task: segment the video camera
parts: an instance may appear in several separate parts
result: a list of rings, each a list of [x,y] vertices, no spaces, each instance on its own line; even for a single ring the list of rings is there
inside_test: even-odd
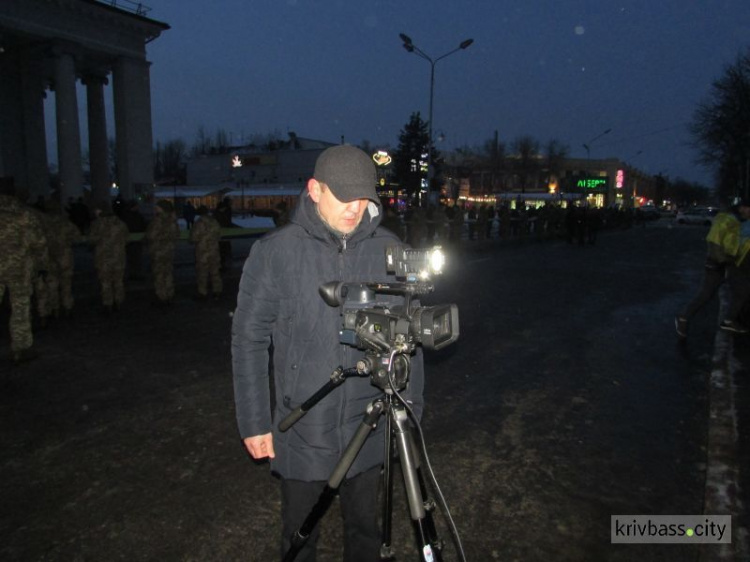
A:
[[[402,281],[394,283],[366,282],[354,283],[334,281],[320,285],[319,292],[329,306],[342,306],[343,325],[340,334],[340,342],[362,349],[383,353],[394,351],[403,354],[412,353],[418,344],[429,350],[439,350],[455,342],[459,337],[458,307],[454,304],[427,306],[412,306],[412,298],[432,291],[434,287],[430,281],[432,276],[440,274],[445,263],[445,257],[440,247],[424,250],[409,249],[402,246],[391,246],[386,249],[386,271]],[[402,304],[397,305],[376,299],[379,294],[402,295],[404,299]]]

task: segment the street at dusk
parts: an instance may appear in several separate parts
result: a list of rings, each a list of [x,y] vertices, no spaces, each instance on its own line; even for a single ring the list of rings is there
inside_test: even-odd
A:
[[[426,406],[422,423],[431,463],[460,534],[467,560],[542,561],[685,561],[746,559],[748,520],[744,511],[734,512],[731,546],[610,544],[611,515],[723,514],[742,505],[733,485],[748,479],[748,341],[717,333],[717,302],[694,319],[687,342],[679,343],[674,331],[673,315],[697,290],[703,261],[705,229],[660,220],[624,230],[605,230],[594,245],[567,244],[564,240],[465,241],[449,250],[447,271],[423,304],[456,303],[460,311],[461,338],[444,350],[426,353]],[[277,559],[280,523],[278,482],[265,464],[252,461],[244,450],[235,424],[230,357],[230,329],[240,271],[251,240],[235,240],[224,295],[215,302],[195,302],[190,254],[181,246],[176,301],[169,309],[152,307],[146,282],[130,282],[124,308],[110,317],[100,315],[87,250],[77,254],[75,314],[35,333],[39,359],[17,367],[8,360],[7,310],[0,316],[2,459],[0,466],[0,557],[5,560],[114,560],[263,561]],[[730,440],[718,459],[713,439],[723,439],[720,426],[731,413],[717,410],[711,374],[731,367],[739,443]],[[397,485],[393,516],[397,560],[417,559],[402,487]],[[336,503],[322,522],[319,561],[340,560],[342,531]],[[443,516],[436,515],[446,561],[459,559]],[[727,493],[714,488],[717,468],[735,476]]]
[[[0,527],[0,561],[27,562],[315,562],[415,561],[426,562],[745,562],[750,560],[750,60],[749,0],[632,2],[528,0],[524,2],[344,2],[205,0],[3,0],[0,4]]]

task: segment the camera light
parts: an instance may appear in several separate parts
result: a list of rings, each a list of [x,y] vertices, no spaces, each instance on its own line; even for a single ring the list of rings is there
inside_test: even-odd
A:
[[[446,257],[441,248],[437,246],[429,250],[423,250],[393,246],[386,249],[386,270],[394,275],[399,279],[405,279],[407,283],[426,282],[434,275],[440,275],[446,262]]]
[[[446,261],[445,255],[440,247],[436,247],[429,255],[429,259],[430,269],[433,274],[441,274]]]

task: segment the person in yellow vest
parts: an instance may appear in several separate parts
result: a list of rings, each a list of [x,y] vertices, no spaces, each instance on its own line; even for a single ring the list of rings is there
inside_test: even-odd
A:
[[[750,252],[750,220],[750,201],[735,197],[728,212],[723,212],[716,215],[706,239],[707,243],[707,255],[702,284],[697,294],[675,319],[675,326],[678,337],[687,338],[689,322],[714,296],[726,279],[730,288],[730,296],[726,314],[719,327],[723,330],[743,334],[748,333],[748,328],[741,324],[738,318],[744,304],[750,294],[750,258],[747,257]]]
[[[739,230],[727,242],[732,244],[731,248],[735,250],[734,259],[730,264],[727,271],[727,282],[729,286],[729,300],[726,312],[720,326],[722,330],[739,333],[749,333],[750,329],[741,318],[743,308],[747,305],[750,294],[750,219],[750,199],[736,198],[733,206],[740,218]]]

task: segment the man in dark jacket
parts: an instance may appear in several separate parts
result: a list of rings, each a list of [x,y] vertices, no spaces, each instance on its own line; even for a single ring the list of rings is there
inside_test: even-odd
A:
[[[238,425],[246,447],[255,459],[270,457],[272,470],[282,478],[283,551],[288,550],[290,534],[302,524],[359,425],[369,403],[383,393],[366,378],[353,377],[325,397],[287,432],[279,432],[277,424],[327,382],[336,367],[353,367],[364,353],[339,341],[340,309],[328,306],[319,295],[318,286],[329,281],[395,281],[385,270],[385,248],[399,244],[398,237],[380,227],[381,210],[375,188],[376,174],[373,163],[362,150],[344,145],[326,149],[317,160],[313,178],[309,180],[289,224],[273,231],[254,244],[244,267],[232,329],[233,372]],[[345,536],[344,560],[361,561],[378,560],[380,541],[377,519],[377,491],[383,456],[383,423],[364,444],[340,489]],[[413,358],[409,388],[403,393],[419,416],[422,408],[423,367],[421,351]],[[296,560],[315,560],[316,530]],[[273,342],[274,411],[272,416],[269,386],[269,345]]]

